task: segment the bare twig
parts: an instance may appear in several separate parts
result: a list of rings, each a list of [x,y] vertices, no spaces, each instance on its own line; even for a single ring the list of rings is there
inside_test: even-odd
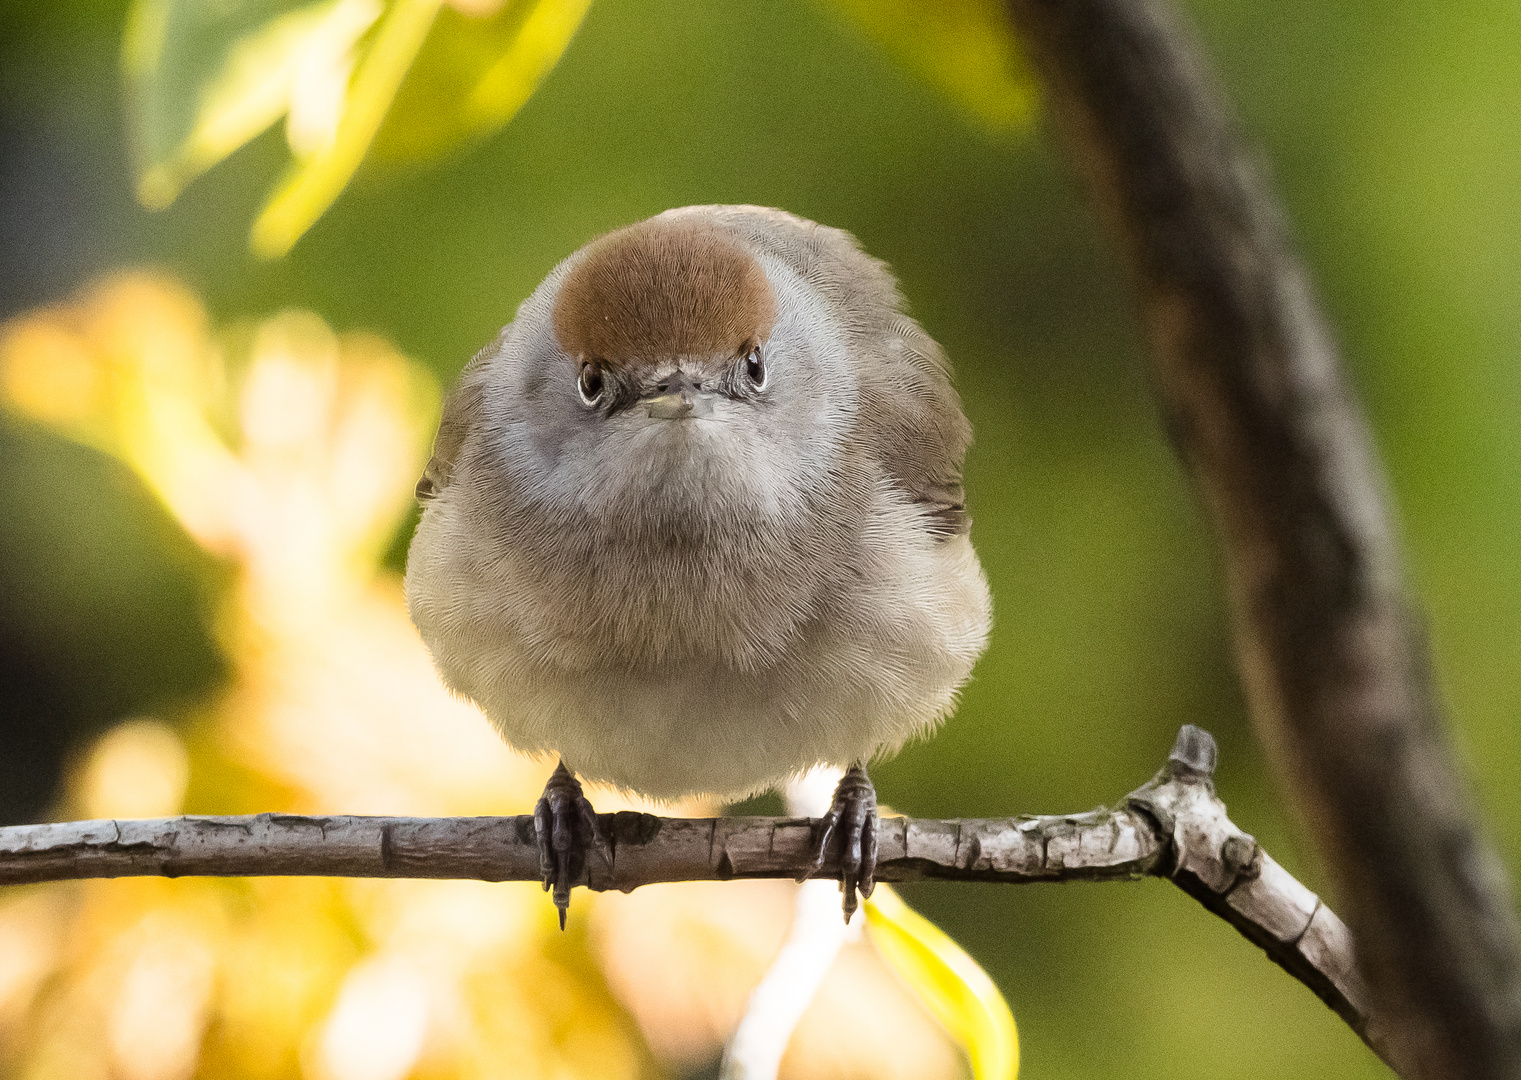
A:
[[[991,819],[937,820],[885,817],[880,821],[878,879],[893,882],[926,878],[1012,883],[1167,877],[1236,928],[1325,1001],[1382,1056],[1385,1040],[1369,1026],[1368,997],[1354,965],[1350,935],[1337,916],[1230,821],[1213,788],[1216,746],[1209,734],[1187,724],[1162,771],[1116,806],[1080,814]],[[0,828],[0,885],[72,879],[154,875],[262,876],[290,875],[538,881],[540,870],[532,816],[465,818],[304,817],[260,813],[252,816],[90,821]],[[657,882],[801,877],[812,865],[813,818],[683,818],[625,812],[600,816],[600,833],[610,841],[604,858],[590,858],[583,886],[626,891]],[[821,875],[839,877],[837,858],[833,854]]]
[[[1294,787],[1343,895],[1367,971],[1407,1075],[1429,1078],[1521,1078],[1521,939],[1503,867],[1475,825],[1436,703],[1422,625],[1406,597],[1381,474],[1363,419],[1340,370],[1337,350],[1262,171],[1247,152],[1197,45],[1164,0],[1009,0],[1009,11],[1050,87],[1052,104],[1090,185],[1122,234],[1139,291],[1165,417],[1222,539],[1235,616],[1238,651],[1258,732]]]

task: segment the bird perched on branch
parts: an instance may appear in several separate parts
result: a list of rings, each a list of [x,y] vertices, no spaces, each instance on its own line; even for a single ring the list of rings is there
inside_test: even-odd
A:
[[[773,209],[708,205],[670,211],[598,238],[562,262],[521,306],[514,321],[470,362],[446,403],[432,458],[416,490],[424,510],[407,559],[407,604],[446,685],[476,702],[513,748],[561,757],[535,812],[544,878],[564,919],[570,889],[601,840],[577,775],[664,800],[703,792],[734,798],[766,789],[822,763],[849,769],[815,835],[817,869],[839,843],[846,919],[874,884],[877,803],[865,764],[938,724],[984,647],[991,615],[986,583],[969,539],[961,470],[971,435],[940,348],[905,311],[892,275],[848,234]]]

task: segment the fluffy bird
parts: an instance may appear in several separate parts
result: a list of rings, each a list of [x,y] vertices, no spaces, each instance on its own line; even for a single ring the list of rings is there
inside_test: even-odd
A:
[[[839,843],[846,919],[874,884],[877,801],[865,765],[943,720],[987,640],[991,601],[970,537],[961,473],[971,434],[941,349],[907,313],[891,273],[848,234],[771,208],[703,205],[670,211],[596,239],[556,266],[495,340],[473,357],[446,402],[431,461],[416,490],[423,510],[405,572],[408,607],[446,685],[477,703],[513,748],[560,755],[535,814],[543,876],[564,921],[570,890],[600,838],[577,775],[664,800],[703,792],[733,799],[766,789],[822,763],[848,770],[815,834],[815,870]]]

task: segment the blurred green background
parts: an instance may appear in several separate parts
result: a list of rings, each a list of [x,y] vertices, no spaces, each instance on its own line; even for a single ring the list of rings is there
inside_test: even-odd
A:
[[[449,380],[556,261],[599,232],[673,206],[703,202],[767,203],[849,230],[896,268],[915,314],[949,351],[978,437],[967,468],[974,534],[997,604],[993,643],[947,728],[873,772],[882,798],[903,813],[942,817],[1078,810],[1113,801],[1151,775],[1183,721],[1208,727],[1222,743],[1219,785],[1237,822],[1316,889],[1328,885],[1252,738],[1236,684],[1212,543],[1155,418],[1123,276],[1042,122],[995,133],[909,74],[825,0],[597,0],[561,63],[510,126],[430,167],[369,166],[286,259],[261,263],[246,253],[247,226],[285,159],[281,133],[272,130],[193,185],[169,211],[151,215],[134,203],[118,65],[124,2],[9,0],[0,16],[0,319],[63,297],[96,274],[127,265],[167,268],[203,294],[217,323],[305,306],[341,329],[371,329]],[[1521,7],[1497,1],[1195,2],[1189,7],[1287,202],[1384,449],[1459,746],[1494,834],[1512,867],[1521,857],[1521,193]],[[123,466],[0,415],[0,818],[43,820],[70,749],[120,717],[204,696],[224,671],[210,621],[225,572],[197,550]],[[1341,1077],[1389,1075],[1335,1016],[1221,922],[1164,883],[1023,888],[927,884],[902,890],[990,969],[1020,1018],[1027,1077]]]

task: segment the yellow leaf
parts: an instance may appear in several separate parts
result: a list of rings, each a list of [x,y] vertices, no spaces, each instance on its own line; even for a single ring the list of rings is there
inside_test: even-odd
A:
[[[416,64],[427,57],[424,47],[437,26],[442,0],[395,0],[375,33],[375,41],[359,66],[332,138],[299,162],[254,223],[250,243],[257,254],[272,258],[286,253],[336,199],[375,142],[385,120],[391,132],[408,125],[389,116],[404,84],[429,80],[406,78]],[[465,35],[477,52],[505,28],[506,40],[497,40],[479,77],[466,86],[463,101],[458,100],[461,88],[451,86],[427,105],[425,128],[435,129],[422,143],[429,152],[460,134],[479,134],[507,123],[558,60],[581,23],[591,0],[539,0],[526,6],[510,4],[489,19],[472,20],[454,10],[445,13],[445,30],[464,23]],[[292,102],[292,118],[297,115],[300,100]]]
[[[270,258],[286,253],[334,202],[369,155],[419,160],[506,124],[560,58],[583,19],[591,0],[447,0],[385,0],[133,0],[122,48],[140,201],[152,209],[168,207],[188,183],[286,116],[292,164],[252,225],[250,240],[254,253]]]
[[[520,0],[484,7],[486,0],[456,0],[440,14],[400,90],[371,151],[377,159],[418,163],[439,156],[465,141],[497,130],[515,115],[563,53],[582,22],[591,0]],[[462,10],[463,4],[478,5]]]
[[[139,0],[133,7],[122,54],[131,97],[135,148],[139,158],[138,198],[149,209],[162,209],[174,201],[185,185],[264,131],[288,112],[292,112],[293,133],[298,125],[295,107],[328,72],[337,72],[345,87],[355,45],[382,12],[380,0],[328,0],[280,11],[281,4],[240,4],[219,15],[168,0]],[[261,23],[256,20],[271,7],[276,13]]]
[[[920,1000],[930,1014],[966,1050],[974,1080],[1017,1080],[1019,1057],[1017,1029],[1011,1010],[988,974],[945,933],[906,904],[889,886],[879,884],[864,906],[867,933],[879,954]]]
[[[1035,97],[1034,80],[1012,32],[1003,0],[836,0],[839,7],[904,66],[946,94],[989,128],[1003,130],[1020,126],[1031,117]]]
[[[508,51],[483,77],[468,101],[467,108],[475,117],[478,127],[498,126],[507,122],[529,97],[547,72],[554,66],[578,28],[590,4],[590,0],[540,0],[526,19]]]
[[[252,228],[251,244],[256,254],[272,258],[286,253],[339,195],[363,159],[406,74],[426,38],[441,5],[441,0],[395,0],[375,32],[375,38],[356,73],[332,139],[300,162],[263,209]]]

